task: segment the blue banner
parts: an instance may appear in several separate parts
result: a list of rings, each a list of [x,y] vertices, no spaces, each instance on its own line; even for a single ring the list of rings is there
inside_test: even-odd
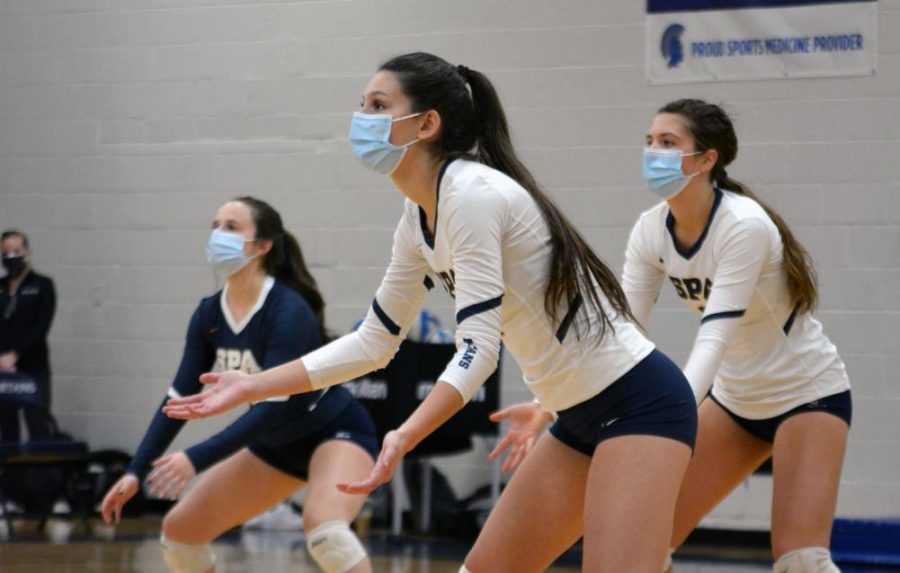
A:
[[[691,12],[702,11],[747,9],[758,8],[772,8],[801,7],[814,5],[835,4],[873,3],[878,0],[647,0],[647,13]]]

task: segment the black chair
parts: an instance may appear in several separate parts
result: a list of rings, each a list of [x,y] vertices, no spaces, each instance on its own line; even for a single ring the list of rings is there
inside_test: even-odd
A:
[[[381,440],[387,432],[398,427],[423,401],[456,351],[454,344],[433,344],[405,340],[395,357],[387,367],[345,385],[367,409],[372,417]],[[427,531],[430,525],[431,487],[432,470],[430,457],[471,450],[473,435],[497,437],[499,427],[488,419],[488,415],[499,407],[499,366],[467,405],[409,453],[406,460],[417,461],[422,472],[420,498],[422,502],[418,512],[419,531]],[[402,466],[395,474],[391,484],[392,496],[392,534],[401,534],[402,512],[400,502]],[[500,466],[498,461],[493,466],[491,486],[493,501],[499,496],[500,482]]]
[[[55,501],[60,498],[66,498],[75,514],[80,517],[86,533],[90,533],[87,504],[77,487],[78,478],[85,473],[89,460],[87,444],[62,436],[57,429],[52,417],[46,413],[55,437],[48,439],[0,443],[0,511],[5,519],[9,536],[13,535],[12,514],[7,509],[7,497],[3,487],[4,478],[11,472],[22,471],[28,478],[30,470],[57,469],[59,479],[43,494],[36,512],[23,512],[20,517],[35,517],[39,518],[38,531],[42,531],[52,513]],[[0,403],[23,408],[45,408],[37,398],[37,386],[34,380],[22,375],[11,373],[0,373]]]

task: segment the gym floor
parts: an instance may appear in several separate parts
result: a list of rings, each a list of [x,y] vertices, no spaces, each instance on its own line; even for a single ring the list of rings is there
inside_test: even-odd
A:
[[[64,573],[131,572],[140,573],[161,572],[166,570],[158,545],[159,517],[127,518],[115,531],[98,524],[91,536],[86,536],[78,523],[50,522],[46,533],[36,533],[34,523],[18,523],[15,535],[0,542],[0,564],[3,573]],[[306,553],[303,533],[289,531],[235,531],[220,538],[214,545],[221,573],[264,571],[292,573],[319,573]],[[469,545],[460,541],[414,536],[390,537],[375,531],[364,540],[371,554],[375,571],[387,573],[456,573]],[[676,572],[681,573],[762,573],[772,571],[765,548],[691,544],[676,559]],[[576,548],[564,555],[548,573],[579,572],[580,553]],[[843,573],[885,573],[885,569],[842,568]]]

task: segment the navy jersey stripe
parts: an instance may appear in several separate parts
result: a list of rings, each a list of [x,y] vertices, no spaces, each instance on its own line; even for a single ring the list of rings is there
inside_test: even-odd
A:
[[[555,335],[556,338],[561,344],[564,339],[575,317],[583,302],[581,294],[579,293],[570,304],[569,308],[560,325]]]
[[[498,297],[471,305],[459,311],[456,316],[456,322],[459,324],[469,317],[492,309],[500,306],[502,301],[503,296],[501,293]]]
[[[726,311],[712,314],[704,316],[701,321],[701,324],[704,324],[710,321],[719,319],[736,318],[742,317],[745,314],[746,310],[737,310],[735,311]]]
[[[372,302],[373,309],[376,315],[381,321],[384,326],[389,333],[395,336],[400,335],[401,328],[389,317],[378,303],[377,299],[373,299],[373,304]]]
[[[434,288],[435,284],[433,280],[432,280],[430,276],[426,275],[424,278],[423,283],[427,290],[429,290],[429,291]]]

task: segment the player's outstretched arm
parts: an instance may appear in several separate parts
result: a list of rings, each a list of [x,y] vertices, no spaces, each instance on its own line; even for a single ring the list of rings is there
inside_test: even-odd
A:
[[[274,397],[308,392],[312,391],[307,371],[301,359],[297,359],[257,374],[249,375],[239,371],[231,371],[220,373],[208,373],[201,375],[200,382],[213,385],[209,390],[190,396],[170,399],[162,411],[170,417],[180,419],[200,419],[220,414],[241,405]]]
[[[380,485],[388,482],[396,470],[402,458],[425,438],[461,409],[464,404],[462,397],[456,388],[447,383],[439,381],[426,398],[401,426],[385,435],[381,451],[369,476],[361,481],[337,484],[338,489],[346,493],[354,494],[369,493]]]

